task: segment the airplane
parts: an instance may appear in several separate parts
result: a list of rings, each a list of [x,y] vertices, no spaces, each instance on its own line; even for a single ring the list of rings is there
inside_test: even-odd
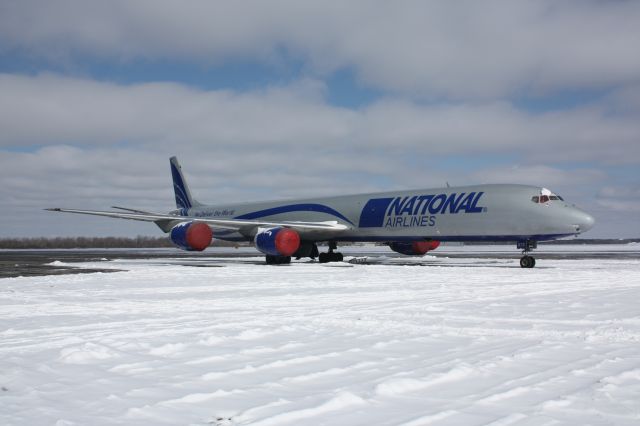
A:
[[[285,201],[258,202],[228,205],[203,205],[193,198],[176,157],[170,157],[170,163],[177,209],[165,214],[114,206],[118,211],[100,211],[58,208],[50,208],[46,210],[152,222],[165,232],[176,246],[187,251],[202,251],[210,245],[213,237],[228,241],[251,241],[264,256],[267,264],[289,264],[292,257],[317,259],[321,263],[343,261],[343,255],[336,251],[339,242],[382,242],[395,252],[410,256],[421,256],[438,247],[442,241],[467,242],[516,242],[523,255],[520,261],[521,268],[534,268],[536,261],[529,253],[537,247],[537,241],[553,240],[579,234],[592,228],[595,222],[592,216],[567,202],[560,196],[543,187],[511,184],[492,184],[385,192]],[[320,253],[317,246],[321,242],[328,242],[328,251]]]

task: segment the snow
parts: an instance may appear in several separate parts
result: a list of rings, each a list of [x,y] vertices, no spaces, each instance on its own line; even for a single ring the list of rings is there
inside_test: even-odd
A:
[[[517,257],[491,256],[504,248],[443,246],[439,253],[469,254],[465,257],[439,257],[409,258],[396,256],[383,247],[344,249],[347,262],[331,265],[305,261],[269,267],[251,250],[218,249],[198,258],[126,259],[55,265],[125,270],[121,272],[0,279],[0,424],[123,425],[514,425],[553,424],[638,425],[640,416],[640,256],[601,258],[539,258],[535,269],[520,269]],[[596,250],[590,247],[542,247],[538,252],[571,252]],[[627,246],[608,246],[598,250],[629,251]],[[356,255],[368,264],[347,263]],[[216,257],[216,253],[234,253],[237,257]]]

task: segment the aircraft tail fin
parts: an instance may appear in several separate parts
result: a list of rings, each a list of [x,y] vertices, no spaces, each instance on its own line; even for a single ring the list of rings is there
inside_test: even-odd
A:
[[[176,202],[176,207],[182,209],[187,209],[201,205],[200,203],[193,199],[183,174],[179,163],[176,156],[170,157],[170,163]]]

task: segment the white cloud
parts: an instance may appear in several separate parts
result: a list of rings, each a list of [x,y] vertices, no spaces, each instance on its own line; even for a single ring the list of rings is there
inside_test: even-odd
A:
[[[618,89],[611,93],[607,100],[609,103],[611,110],[618,115],[627,114],[640,114],[640,84],[635,85],[631,85]]]
[[[599,192],[599,197],[606,198],[632,198],[640,200],[640,186],[631,187],[627,186],[626,187],[618,186],[604,186]]]
[[[604,180],[608,177],[603,171],[596,169],[585,169],[569,170],[543,165],[530,165],[522,166],[516,165],[508,168],[502,167],[481,170],[473,173],[473,177],[482,183],[517,183],[535,185],[547,185],[552,187],[557,185],[565,187],[569,186],[588,185],[596,184]]]
[[[9,147],[72,144],[87,146],[115,146],[151,147],[166,153],[178,147],[183,153],[242,154],[249,162],[259,152],[283,153],[296,151],[320,161],[323,153],[352,151],[351,164],[331,163],[330,168],[343,167],[366,171],[372,168],[356,160],[360,154],[372,150],[411,151],[415,156],[488,153],[522,155],[532,162],[545,163],[592,161],[615,164],[637,164],[640,160],[640,121],[637,114],[611,115],[606,104],[544,114],[525,113],[504,102],[467,103],[424,105],[408,101],[384,98],[365,108],[353,110],[329,105],[322,97],[323,85],[307,79],[285,87],[276,87],[241,93],[226,91],[203,91],[172,83],[154,83],[123,85],[49,75],[30,77],[0,74],[0,128],[0,146]]]
[[[167,158],[175,153],[181,158],[196,196],[206,202],[230,202],[362,192],[398,188],[441,186],[445,183],[516,182],[545,185],[598,211],[599,228],[613,233],[639,229],[628,212],[637,212],[638,199],[608,173],[612,166],[640,164],[640,54],[640,2],[624,1],[491,0],[487,1],[364,1],[308,3],[288,0],[239,2],[126,0],[109,1],[61,0],[53,7],[49,2],[27,0],[0,4],[0,54],[52,61],[78,75],[90,61],[109,63],[141,60],[177,62],[206,69],[233,59],[278,66],[302,63],[303,77],[289,85],[265,87],[251,91],[203,90],[176,83],[156,82],[126,85],[48,74],[31,76],[0,74],[0,168],[3,233],[49,234],[148,233],[148,225],[52,215],[38,209],[54,205],[103,208],[116,203],[162,211],[171,208],[172,196]],[[330,105],[323,77],[339,69],[352,70],[359,82],[383,92],[375,102],[354,110]],[[574,90],[597,89],[610,94],[590,103],[546,113],[530,113],[504,99]],[[468,164],[454,164],[460,155]]]
[[[283,50],[305,60],[310,73],[320,75],[341,68],[353,69],[361,81],[381,89],[426,98],[445,96],[453,99],[498,98],[511,94],[573,88],[606,88],[612,85],[637,83],[640,72],[640,56],[636,53],[640,40],[640,3],[632,1],[491,0],[487,1],[340,1],[312,3],[292,0],[234,2],[195,0],[183,2],[149,0],[129,1],[62,0],[52,7],[47,1],[24,1],[2,4],[0,11],[0,50],[18,49],[55,60],[67,60],[77,54],[126,60],[137,58],[156,59],[184,59],[208,66],[232,57],[277,64]]]
[[[630,213],[636,213],[640,212],[640,186],[636,185],[620,186],[606,186],[601,189],[598,194],[598,204],[608,209],[619,212]],[[640,223],[636,218],[635,222]]]
[[[366,107],[355,110],[328,105],[322,82],[306,79],[284,86],[245,92],[199,90],[176,83],[154,83],[123,85],[46,74],[30,77],[0,73],[0,147],[0,173],[3,208],[0,218],[5,225],[2,235],[126,234],[153,233],[153,226],[53,215],[39,209],[58,205],[99,209],[116,204],[164,211],[173,207],[167,157],[177,154],[183,162],[195,195],[204,202],[220,203],[365,192],[399,188],[442,186],[447,180],[454,184],[502,181],[547,185],[569,198],[578,193],[585,208],[595,204],[595,192],[611,180],[602,170],[606,164],[638,164],[640,160],[640,121],[633,107],[618,116],[610,113],[620,104],[615,96],[598,104],[545,114],[526,113],[503,101],[425,104],[394,98],[383,98]],[[449,169],[440,161],[459,156],[483,156],[476,164]],[[505,155],[515,159],[519,167],[486,167],[485,159]],[[610,212],[622,208],[618,199],[602,198],[599,206]],[[571,171],[562,170],[560,163],[586,161],[594,165]],[[610,225],[606,236],[618,231]]]

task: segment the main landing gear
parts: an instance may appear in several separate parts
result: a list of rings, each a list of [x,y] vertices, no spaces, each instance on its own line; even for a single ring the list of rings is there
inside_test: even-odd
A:
[[[284,256],[266,255],[266,263],[269,265],[287,264],[291,263],[291,257],[289,256]]]
[[[342,253],[333,251],[337,248],[337,244],[333,241],[329,241],[329,249],[327,253],[320,253],[318,258],[320,263],[339,262],[343,261],[343,257]]]
[[[319,263],[339,262],[343,261],[343,257],[342,253],[333,250],[337,249],[337,243],[332,240],[329,244],[329,250],[325,253],[319,253],[318,248],[315,243],[302,243],[299,250],[292,255],[297,259],[304,257],[309,257],[314,260],[317,256]],[[293,256],[266,255],[266,263],[269,265],[275,265],[290,264]]]
[[[524,240],[522,241],[518,241],[517,246],[518,249],[522,249],[523,256],[520,260],[520,266],[523,268],[533,268],[536,263],[535,258],[529,255],[528,253],[537,247],[537,241],[533,240]]]

